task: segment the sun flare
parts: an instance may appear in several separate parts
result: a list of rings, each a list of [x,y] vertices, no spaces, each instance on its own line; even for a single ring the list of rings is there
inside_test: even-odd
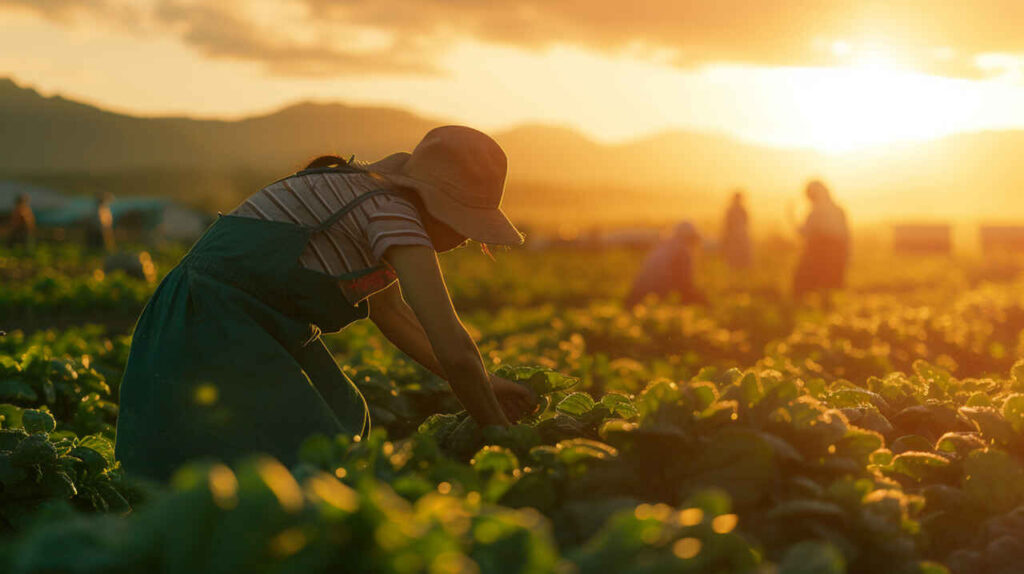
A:
[[[878,66],[858,66],[809,72],[815,78],[809,78],[794,94],[798,104],[795,119],[805,133],[804,139],[810,146],[825,152],[840,152],[857,148],[901,142],[932,139],[958,131],[973,109],[968,95],[957,89],[956,81],[936,78],[922,74]]]

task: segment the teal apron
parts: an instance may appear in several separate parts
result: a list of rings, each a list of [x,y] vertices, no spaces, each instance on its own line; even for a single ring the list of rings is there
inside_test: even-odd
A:
[[[164,480],[183,462],[201,457],[230,461],[254,452],[269,453],[288,465],[295,463],[300,443],[313,433],[363,435],[369,430],[368,409],[361,393],[337,365],[320,338],[321,332],[334,332],[369,314],[366,301],[354,306],[344,298],[339,281],[365,274],[375,269],[335,277],[305,268],[298,261],[312,235],[323,232],[366,198],[393,191],[381,188],[358,197],[316,227],[222,215],[160,284],[137,323],[120,391],[120,412],[117,426],[116,455],[128,473]],[[299,172],[357,171],[347,166]]]

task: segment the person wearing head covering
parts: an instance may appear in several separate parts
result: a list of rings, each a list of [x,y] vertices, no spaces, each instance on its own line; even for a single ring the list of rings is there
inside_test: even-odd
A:
[[[500,208],[508,166],[504,151],[491,137],[465,126],[443,126],[429,132],[411,153],[397,153],[369,165],[357,165],[334,155],[317,158],[302,171],[268,185],[215,222],[156,290],[136,326],[122,384],[115,452],[127,472],[162,479],[187,460],[205,456],[230,461],[252,452],[269,453],[288,465],[296,462],[299,445],[312,434],[366,435],[370,425],[368,407],[358,388],[347,378],[321,340],[321,333],[338,331],[355,321],[369,317],[392,344],[429,370],[447,380],[459,401],[479,425],[507,425],[536,407],[535,399],[525,387],[488,373],[476,345],[453,308],[436,256],[471,239],[484,244],[519,245],[524,239]]]
[[[744,203],[744,192],[736,191],[733,195],[725,216],[722,229],[721,246],[723,256],[728,265],[734,269],[740,270],[749,268],[752,262],[751,243],[749,233],[749,219],[747,210]]]
[[[14,207],[10,215],[9,224],[8,247],[23,246],[29,247],[33,246],[35,241],[36,225],[35,217],[30,205],[30,196],[27,194],[20,194],[17,197]]]
[[[635,307],[651,295],[660,298],[677,296],[682,303],[705,303],[704,294],[694,284],[693,258],[701,243],[701,238],[695,226],[689,220],[677,224],[669,236],[658,243],[644,260],[624,303],[627,308]]]
[[[95,209],[86,225],[86,245],[92,249],[101,250],[111,253],[115,248],[115,242],[113,226],[113,217],[110,207],[112,196],[108,193],[101,193],[96,196],[96,205]]]
[[[795,273],[794,282],[794,294],[799,297],[811,292],[838,289],[844,286],[846,268],[849,256],[849,248],[850,236],[845,211],[833,200],[827,187],[821,181],[813,180],[806,186],[805,195],[812,206],[805,222],[799,229],[804,245],[802,254]]]

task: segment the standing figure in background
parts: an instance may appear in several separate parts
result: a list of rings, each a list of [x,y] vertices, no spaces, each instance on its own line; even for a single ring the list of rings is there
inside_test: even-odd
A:
[[[9,247],[23,246],[30,247],[34,246],[36,227],[36,223],[34,215],[30,205],[30,197],[24,193],[17,196],[16,202],[10,217],[8,243]]]
[[[88,248],[113,252],[115,248],[115,242],[113,226],[113,218],[110,206],[113,197],[108,193],[97,194],[97,202],[96,209],[87,225],[86,243]]]
[[[745,203],[744,192],[736,191],[733,195],[725,216],[721,240],[721,247],[724,259],[732,269],[741,270],[750,268],[752,260],[752,251],[749,230],[749,218]]]
[[[687,221],[677,225],[670,236],[658,243],[644,261],[625,300],[625,307],[632,308],[639,304],[649,295],[656,295],[663,298],[674,294],[679,296],[682,303],[705,303],[706,299],[703,293],[695,287],[693,261],[696,251],[701,244],[701,238],[695,226]]]
[[[794,276],[794,295],[800,297],[810,292],[837,289],[844,287],[846,267],[848,262],[850,236],[845,212],[832,198],[828,190],[822,182],[815,180],[809,183],[806,188],[806,196],[811,204],[811,209],[805,222],[799,229],[804,241],[804,248]]]

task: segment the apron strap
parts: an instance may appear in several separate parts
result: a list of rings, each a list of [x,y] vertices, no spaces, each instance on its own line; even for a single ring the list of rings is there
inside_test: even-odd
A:
[[[333,356],[319,337],[292,351],[292,355],[301,366],[316,390],[331,409],[346,432],[366,436],[370,430],[370,419],[367,404],[364,397],[348,376],[340,369]]]
[[[375,196],[389,194],[398,195],[398,192],[389,188],[378,188],[358,196],[354,199],[332,214],[317,226],[311,228],[312,233],[316,233],[321,232],[329,228],[359,205],[362,202]]]

